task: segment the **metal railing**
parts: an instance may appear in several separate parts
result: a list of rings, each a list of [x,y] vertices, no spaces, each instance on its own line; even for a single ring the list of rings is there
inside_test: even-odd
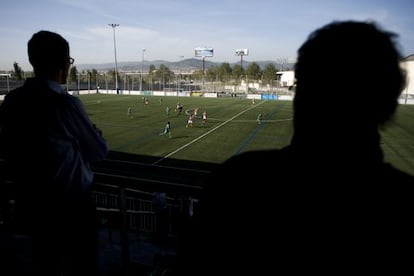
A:
[[[137,236],[155,238],[163,238],[176,241],[183,216],[190,217],[194,211],[193,205],[196,208],[201,187],[197,186],[191,186],[177,183],[118,175],[108,175],[97,173],[93,186],[93,197],[95,201],[98,218],[110,232],[115,229],[119,230],[120,238],[121,258],[122,264],[125,268],[130,262],[130,253],[129,234],[134,232]],[[7,219],[13,223],[13,214],[9,212],[14,207],[13,192],[7,190],[12,189],[13,183],[2,174],[0,178],[1,189],[2,187],[0,210],[0,226],[7,223]],[[159,194],[163,195],[161,205],[156,200]],[[0,172],[3,171],[4,162],[0,158]]]
[[[126,266],[130,263],[130,256],[129,233],[134,233],[139,237],[149,238],[156,243],[159,239],[163,241],[176,241],[183,216],[191,217],[194,211],[197,207],[198,199],[192,196],[176,194],[172,196],[168,196],[163,192],[151,192],[109,183],[95,182],[93,193],[99,218],[106,225],[109,231],[113,229],[118,229],[120,234],[121,257],[123,265]],[[164,194],[165,201],[160,205],[157,201],[157,194]],[[108,237],[113,236],[109,232]]]

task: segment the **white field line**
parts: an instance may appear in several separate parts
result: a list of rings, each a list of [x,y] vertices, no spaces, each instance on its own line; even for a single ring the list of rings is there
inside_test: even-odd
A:
[[[265,122],[270,123],[276,122],[291,121],[292,119],[293,118],[289,118],[285,119],[271,120],[261,120],[261,122]],[[233,123],[237,122],[238,123],[253,122],[257,122],[257,120],[255,119],[251,119],[249,120],[232,120]],[[207,119],[209,120],[221,121],[223,121],[219,119],[209,118]]]
[[[187,147],[194,143],[213,132],[214,131],[219,128],[236,118],[246,112],[254,108],[259,105],[264,103],[265,101],[260,102],[260,103],[245,110],[240,112],[227,120],[221,123],[217,126],[205,133],[194,139],[188,143],[171,152],[165,156],[153,163],[153,165],[155,165],[167,158],[173,155]]]

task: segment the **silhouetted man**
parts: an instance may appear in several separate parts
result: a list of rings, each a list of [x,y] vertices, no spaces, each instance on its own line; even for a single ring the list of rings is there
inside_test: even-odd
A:
[[[66,83],[70,66],[75,60],[69,56],[69,44],[61,35],[47,31],[39,31],[32,36],[28,43],[29,60],[34,69],[35,77],[26,80],[23,86],[10,92],[0,107],[0,153],[6,164],[7,177],[13,182],[16,216],[15,226],[16,237],[26,236],[31,246],[27,252],[18,252],[17,265],[14,269],[19,276],[25,270],[37,275],[93,275],[97,273],[96,265],[97,245],[95,208],[92,196],[92,186],[93,174],[89,163],[104,159],[107,154],[107,144],[101,133],[90,120],[80,100],[70,95],[60,86]],[[21,241],[17,240],[16,245]]]
[[[394,44],[395,34],[379,29],[374,23],[347,21],[331,23],[313,32],[299,49],[297,62],[295,66],[296,92],[294,99],[294,133],[290,145],[282,149],[246,152],[230,158],[214,171],[204,187],[200,202],[201,209],[198,242],[188,243],[193,245],[183,257],[185,272],[194,275],[240,275],[250,271],[254,275],[262,275],[282,273],[303,274],[375,273],[405,269],[412,272],[410,251],[413,245],[412,239],[413,193],[414,177],[384,162],[380,142],[379,128],[389,121],[397,108],[399,96],[405,85],[405,76],[400,67],[401,57]]]

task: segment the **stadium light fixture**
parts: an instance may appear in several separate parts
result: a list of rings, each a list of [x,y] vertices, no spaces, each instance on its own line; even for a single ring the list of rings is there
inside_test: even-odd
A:
[[[114,45],[115,63],[115,80],[116,92],[118,95],[118,73],[117,62],[116,45],[115,28],[120,25],[118,24],[108,24],[109,26],[113,28],[113,37]]]

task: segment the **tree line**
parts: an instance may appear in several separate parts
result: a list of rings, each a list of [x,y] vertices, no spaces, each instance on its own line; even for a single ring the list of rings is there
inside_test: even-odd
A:
[[[268,63],[262,70],[256,62],[251,63],[245,68],[237,64],[232,67],[227,61],[218,66],[213,66],[204,71],[200,69],[192,72],[191,75],[185,74],[175,73],[162,63],[157,69],[155,65],[150,65],[148,71],[143,71],[142,82],[145,83],[153,82],[166,83],[176,82],[178,77],[184,81],[203,81],[212,82],[231,83],[238,84],[243,80],[251,82],[255,82],[260,81],[264,85],[271,85],[276,79],[276,74],[278,71],[274,64]],[[88,80],[92,83],[98,83],[100,76],[104,76],[108,82],[115,82],[115,70],[109,70],[105,72],[100,72],[96,69],[86,70],[79,72],[76,66],[72,66],[70,70],[68,82],[75,82],[80,80],[84,81]],[[12,79],[21,80],[33,76],[33,72],[24,72],[16,61],[13,65],[13,70],[10,74]],[[128,75],[132,78],[140,78],[139,73],[135,73],[135,76],[128,72],[118,72],[118,78],[121,79],[124,74]]]

